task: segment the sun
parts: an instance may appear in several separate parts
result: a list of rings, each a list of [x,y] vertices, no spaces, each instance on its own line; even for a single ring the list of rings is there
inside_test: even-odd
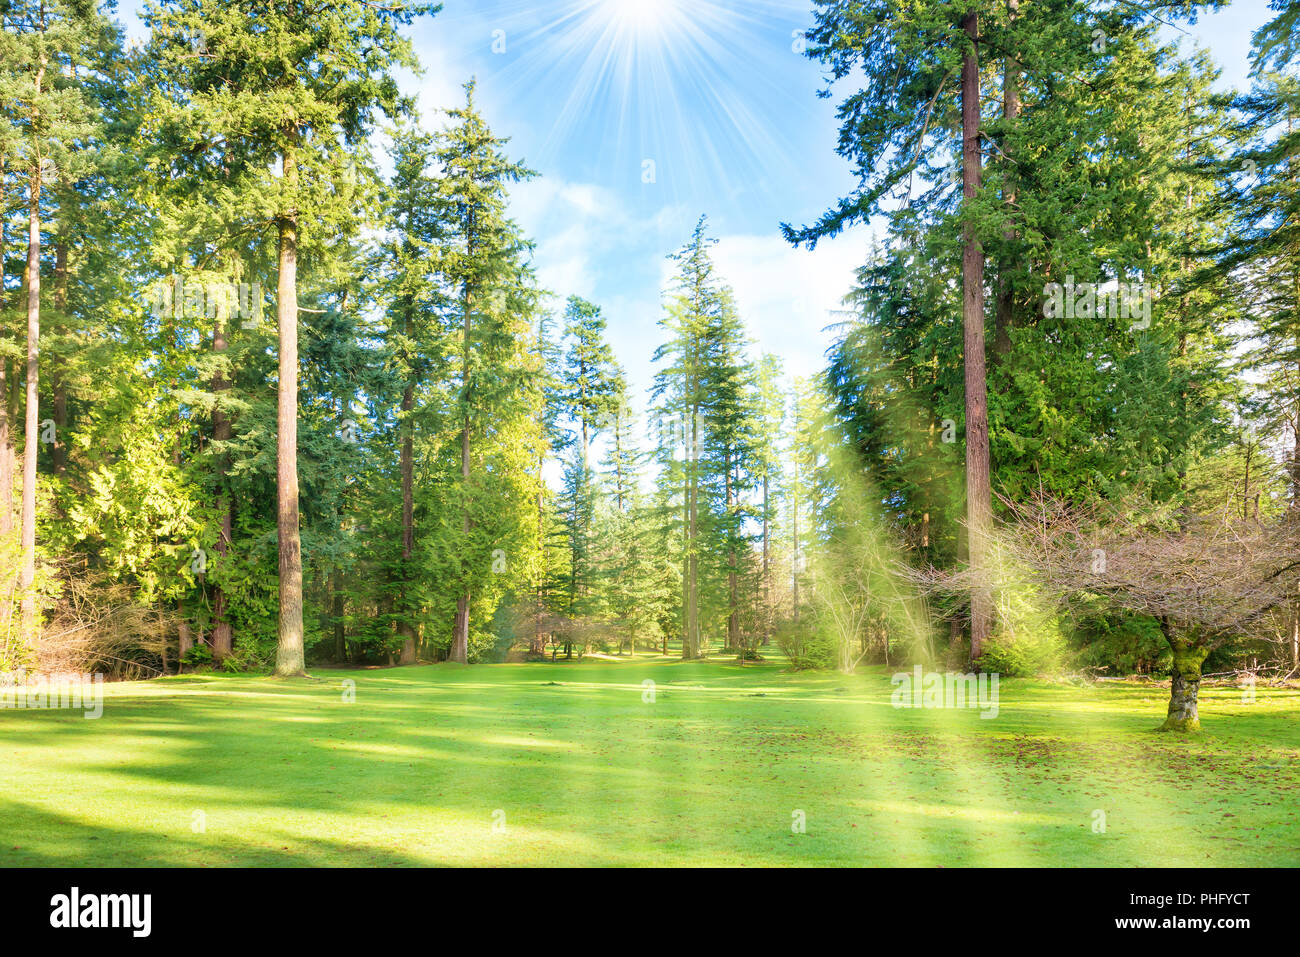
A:
[[[501,72],[504,95],[533,104],[543,137],[530,158],[535,164],[563,160],[582,166],[592,181],[634,183],[638,202],[676,214],[695,183],[708,195],[725,185],[801,175],[802,162],[780,136],[775,104],[796,103],[792,91],[781,79],[783,64],[799,60],[790,46],[792,32],[806,21],[807,0],[523,0],[495,0],[519,14],[521,25],[511,32],[511,51],[518,51]],[[575,152],[575,141],[587,145]]]
[[[661,35],[680,19],[681,11],[678,0],[600,0],[606,14],[617,28],[640,36]]]

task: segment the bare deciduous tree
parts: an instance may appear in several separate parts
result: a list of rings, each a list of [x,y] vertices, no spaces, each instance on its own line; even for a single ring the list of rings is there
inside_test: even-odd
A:
[[[1156,618],[1173,653],[1170,702],[1163,730],[1188,731],[1199,730],[1198,695],[1203,661],[1216,648],[1236,636],[1254,635],[1267,628],[1276,610],[1295,600],[1300,562],[1300,525],[1292,513],[1271,521],[1260,521],[1226,508],[1216,513],[1200,513],[1128,503],[1083,508],[1037,496],[1026,504],[1003,500],[1010,516],[999,532],[999,546],[1024,575],[1024,584],[1039,586],[1047,597],[1064,605],[1083,595],[1101,595],[1117,607]],[[996,587],[1014,586],[1016,573],[1003,566]]]

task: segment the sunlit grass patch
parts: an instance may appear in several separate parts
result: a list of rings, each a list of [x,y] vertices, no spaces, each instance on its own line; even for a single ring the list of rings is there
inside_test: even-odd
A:
[[[318,672],[310,682],[215,675],[107,685],[104,716],[94,721],[54,711],[0,711],[0,864],[634,865],[1294,865],[1300,863],[1300,823],[1293,797],[1300,784],[1300,693],[1260,689],[1252,705],[1231,688],[1207,688],[1202,695],[1203,734],[1191,740],[1157,733],[1166,698],[1160,685],[1074,687],[1030,681],[1002,681],[998,717],[987,721],[977,709],[894,709],[888,670],[870,667],[855,675],[786,672],[779,664],[643,660]]]

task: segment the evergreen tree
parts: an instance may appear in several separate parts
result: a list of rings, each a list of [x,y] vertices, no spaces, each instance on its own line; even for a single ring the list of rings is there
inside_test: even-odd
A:
[[[707,399],[703,409],[708,434],[701,456],[711,500],[709,509],[716,517],[715,575],[726,583],[726,649],[740,648],[742,592],[751,590],[743,579],[752,540],[747,521],[749,516],[743,500],[753,486],[752,461],[758,440],[756,432],[757,369],[746,356],[750,343],[730,295],[724,292],[719,311],[709,330],[705,388]]]
[[[615,413],[623,378],[604,338],[605,321],[598,307],[576,296],[568,298],[564,315],[564,338],[567,343],[560,387],[563,414],[574,432],[566,443],[572,452],[565,466],[564,487],[560,500],[569,542],[570,569],[567,613],[571,620],[577,621],[592,616],[596,572],[593,551],[596,541],[594,524],[598,508],[596,475],[589,460],[591,442]]]
[[[25,399],[20,547],[21,553],[17,588],[21,598],[21,642],[33,647],[38,635],[36,578],[37,472],[41,436],[39,360],[42,295],[42,211],[52,203],[57,182],[73,183],[92,170],[96,161],[93,145],[101,135],[95,95],[86,78],[110,69],[110,57],[121,42],[113,28],[91,0],[9,0],[0,6],[0,21],[5,28],[3,72],[0,76],[0,102],[4,102],[6,167],[26,179],[27,222]],[[66,245],[58,291],[61,305],[65,305]],[[9,489],[9,475],[0,473],[0,481]],[[13,459],[6,449],[3,457],[6,468]],[[65,195],[64,219],[69,219]]]
[[[298,409],[299,246],[304,223],[329,238],[352,227],[356,186],[350,179],[350,148],[362,142],[377,111],[394,117],[406,109],[390,71],[399,66],[416,66],[409,43],[398,31],[418,16],[439,9],[428,3],[397,4],[376,8],[358,0],[339,3],[229,4],[200,0],[170,0],[146,6],[145,20],[164,41],[180,37],[197,45],[196,65],[173,74],[174,86],[159,89],[159,98],[172,91],[196,142],[218,139],[228,147],[222,161],[239,170],[239,181],[246,189],[229,212],[241,214],[244,228],[273,231],[276,245],[278,354],[276,451],[279,594],[277,674],[297,674],[304,670],[303,625],[303,578],[299,512]]]
[[[1266,382],[1264,416],[1276,435],[1289,436],[1290,447],[1286,452],[1291,479],[1291,503],[1300,508],[1300,224],[1296,223],[1300,202],[1300,82],[1293,68],[1300,58],[1296,37],[1300,22],[1300,4],[1277,0],[1270,7],[1278,13],[1254,37],[1251,64],[1252,89],[1237,99],[1234,137],[1239,145],[1234,156],[1217,168],[1228,184],[1218,209],[1233,216],[1233,227],[1214,279],[1231,275],[1241,284],[1243,298],[1252,305],[1253,324],[1248,365]]]
[[[416,623],[419,609],[413,606],[417,574],[415,559],[415,438],[419,416],[416,406],[417,388],[424,394],[425,379],[440,380],[447,370],[443,358],[447,346],[436,318],[444,307],[434,273],[428,267],[442,237],[442,226],[436,218],[436,185],[426,168],[433,147],[432,137],[407,124],[395,132],[393,148],[395,170],[390,192],[390,212],[395,237],[384,246],[383,255],[388,267],[380,296],[390,304],[387,332],[393,370],[400,383],[400,530],[401,552],[394,583],[397,588],[397,631],[402,640],[400,663],[413,663],[416,652]]]
[[[715,241],[705,235],[706,219],[701,217],[688,244],[669,258],[678,265],[673,293],[661,324],[670,338],[654,352],[654,361],[664,363],[656,374],[651,398],[657,402],[659,458],[667,480],[680,496],[682,548],[682,658],[700,658],[702,646],[701,615],[701,560],[704,550],[702,513],[704,425],[710,402],[709,373],[714,331],[727,304],[728,295],[716,274],[708,249]]]
[[[475,106],[472,81],[466,85],[466,106],[450,111],[451,126],[438,137],[435,154],[442,171],[437,181],[438,216],[445,233],[436,257],[436,268],[450,304],[444,321],[459,327],[459,339],[448,351],[459,370],[459,386],[450,411],[457,428],[459,473],[455,489],[447,489],[460,519],[450,536],[441,543],[441,558],[451,566],[447,578],[457,599],[448,658],[462,663],[468,660],[472,598],[480,594],[491,601],[499,596],[489,577],[510,566],[509,552],[514,551],[517,569],[526,548],[522,518],[529,509],[502,507],[525,488],[529,502],[536,498],[529,467],[543,438],[541,432],[542,394],[528,386],[537,361],[530,327],[538,296],[524,258],[529,246],[506,215],[507,186],[535,174],[499,152],[507,141],[494,136]],[[514,469],[506,466],[521,454],[525,459]]]
[[[1181,313],[1182,333],[1170,322],[1148,335],[1134,334],[1127,315],[1043,316],[1045,282],[1136,283],[1155,294],[1175,289],[1182,268],[1165,254],[1188,246],[1185,227],[1198,210],[1173,215],[1166,190],[1188,182],[1178,168],[1177,145],[1197,141],[1204,128],[1151,145],[1152,126],[1184,131],[1205,99],[1204,73],[1163,70],[1172,55],[1154,41],[1161,15],[1194,15],[1196,4],[1100,9],[1083,2],[1060,5],[925,5],[905,10],[891,0],[868,4],[825,0],[820,7],[808,52],[841,80],[861,69],[872,82],[842,101],[839,152],[854,163],[861,186],[809,228],[784,228],[789,240],[810,244],[879,213],[890,220],[890,246],[866,270],[859,303],[869,308],[872,331],[847,334],[831,367],[841,417],[861,427],[852,439],[863,452],[873,449],[891,468],[920,454],[942,461],[947,454],[924,439],[934,423],[959,425],[964,406],[967,547],[972,566],[980,567],[991,518],[990,490],[998,474],[1021,484],[1038,482],[1043,464],[1052,462],[1062,427],[1082,433],[1061,443],[1072,457],[1104,454],[1096,436],[1111,436],[1131,465],[1152,462],[1144,481],[1177,474],[1179,452],[1205,433],[1208,391],[1198,396],[1189,384],[1211,366],[1207,326],[1195,322],[1197,302]],[[919,494],[890,501],[920,528],[916,537],[931,543],[938,485],[907,465],[894,485]],[[977,659],[992,630],[991,597],[977,588],[971,592],[971,658]],[[996,265],[992,390],[985,367],[984,257]],[[1176,440],[1156,433],[1155,407],[1182,393],[1190,400]],[[980,88],[992,66],[1001,80],[999,116],[980,111]],[[857,389],[849,367],[865,363],[861,373],[877,377],[870,390]],[[1186,356],[1167,363],[1169,343],[1190,342]],[[1154,400],[1144,386],[1154,373],[1163,380]],[[1134,482],[1134,468],[1119,467],[1116,476]],[[1044,362],[1048,350],[1071,359]],[[962,315],[960,332],[949,317]]]
[[[786,396],[782,385],[783,375],[782,364],[779,357],[765,352],[761,357],[757,372],[754,441],[751,471],[759,493],[757,512],[761,528],[761,559],[759,576],[763,625],[763,644],[767,643],[776,618],[772,578],[773,572],[773,537],[778,519],[780,497],[784,481],[781,441],[785,430]]]

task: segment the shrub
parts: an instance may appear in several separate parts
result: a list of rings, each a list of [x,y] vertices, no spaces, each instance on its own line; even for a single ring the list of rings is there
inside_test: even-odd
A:
[[[778,647],[796,670],[831,668],[835,666],[837,646],[834,637],[815,622],[805,621],[786,621],[779,624],[775,630],[774,638]]]
[[[233,651],[222,660],[221,665],[222,670],[228,673],[263,672],[271,670],[274,659],[274,649],[268,655],[267,650],[254,643],[237,643]]]
[[[85,577],[70,577],[63,581],[58,601],[54,603],[35,656],[35,669],[45,673],[70,672],[104,674],[114,678],[137,679],[154,677],[173,664],[179,618],[172,612],[136,603],[127,587]]]
[[[1074,636],[1079,647],[1075,657],[1082,667],[1105,668],[1112,674],[1165,674],[1172,665],[1172,653],[1157,621],[1149,616],[1107,609],[1098,601],[1095,608],[1085,606]]]
[[[210,665],[213,659],[210,647],[204,643],[198,643],[189,648],[181,657],[181,663],[187,667],[194,668]]]
[[[1045,671],[1038,666],[1040,660],[1033,645],[1008,639],[1002,636],[995,636],[983,648],[979,663],[981,669],[985,672],[998,674],[1005,677],[1031,677]]]

